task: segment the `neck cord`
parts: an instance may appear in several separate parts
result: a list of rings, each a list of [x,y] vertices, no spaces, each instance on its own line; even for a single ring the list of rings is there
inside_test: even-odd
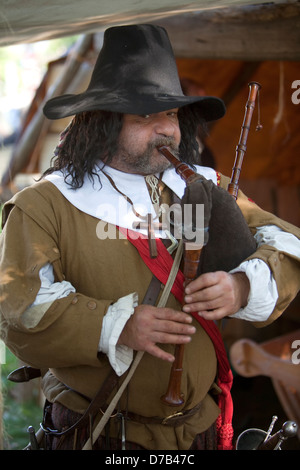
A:
[[[147,175],[145,178],[146,183],[147,183],[151,190],[150,197],[154,207],[158,218],[160,214],[159,201],[160,197],[158,188],[158,184],[161,178],[162,174],[161,174],[159,179],[154,175]],[[132,210],[135,215],[139,218],[143,220],[147,220],[147,215],[145,216],[140,215],[135,209],[134,205],[132,201],[129,197],[119,190],[112,178],[101,168],[102,173],[105,175],[112,186],[119,194],[123,196],[128,203],[132,206]]]

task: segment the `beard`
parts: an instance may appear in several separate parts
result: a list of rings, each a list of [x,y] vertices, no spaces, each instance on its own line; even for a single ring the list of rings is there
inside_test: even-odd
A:
[[[118,153],[119,157],[119,161],[122,161],[122,165],[126,170],[128,172],[136,174],[148,175],[162,172],[173,165],[156,149],[161,146],[167,146],[173,154],[178,155],[178,147],[173,138],[161,138],[149,143],[148,142],[146,149],[142,152],[129,151],[120,145]]]

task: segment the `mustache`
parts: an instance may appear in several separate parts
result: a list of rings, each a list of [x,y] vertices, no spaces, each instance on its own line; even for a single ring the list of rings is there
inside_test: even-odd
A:
[[[154,140],[154,141],[148,144],[148,149],[151,151],[158,147],[165,146],[169,147],[172,152],[177,156],[178,156],[179,152],[179,148],[174,138],[172,137],[161,137]]]

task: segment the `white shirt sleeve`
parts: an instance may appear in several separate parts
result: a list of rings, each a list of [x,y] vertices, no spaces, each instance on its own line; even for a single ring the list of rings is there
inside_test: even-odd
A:
[[[240,272],[244,272],[248,278],[250,283],[250,292],[248,298],[247,306],[241,309],[236,313],[231,315],[231,317],[250,321],[264,321],[268,319],[274,308],[278,297],[278,293],[276,283],[271,273],[269,268],[265,262],[259,259],[253,259],[242,263],[239,267],[229,272],[231,273]]]
[[[99,346],[99,351],[104,352],[108,357],[111,365],[119,377],[127,370],[131,363],[133,358],[133,350],[124,345],[117,345],[117,342],[126,322],[134,312],[134,308],[138,305],[138,297],[136,293],[132,293],[120,299],[114,304],[109,307],[103,321]]]
[[[41,285],[35,300],[23,313],[21,317],[22,324],[28,329],[36,327],[43,317],[48,309],[55,300],[68,296],[71,292],[75,292],[75,288],[67,281],[58,282],[54,282],[54,276],[52,264],[48,263],[40,269],[39,274]]]
[[[269,268],[264,261],[257,259],[253,259],[242,263],[239,267],[229,272],[244,272],[248,277],[250,284],[250,291],[247,306],[234,314],[230,317],[238,318],[250,321],[266,321],[272,313],[278,298],[278,293],[276,283]],[[279,251],[298,257],[300,260],[300,242],[298,238],[289,233],[283,231],[278,227],[274,225],[259,227],[255,235],[258,246],[265,244],[275,247]]]
[[[58,282],[54,282],[54,276],[52,264],[48,263],[39,270],[39,275],[41,282],[41,286],[38,293],[36,298],[32,306],[40,305],[40,304],[52,302],[55,300],[68,296],[72,292],[76,292],[75,288],[67,281]]]

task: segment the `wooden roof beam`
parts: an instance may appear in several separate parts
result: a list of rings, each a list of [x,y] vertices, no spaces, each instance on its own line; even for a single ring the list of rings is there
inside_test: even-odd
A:
[[[163,19],[157,22],[167,28],[176,56],[184,58],[219,59],[230,59],[248,61],[279,60],[300,61],[300,2],[295,3],[284,3],[280,4],[270,3],[258,5],[240,6],[188,13]]]

